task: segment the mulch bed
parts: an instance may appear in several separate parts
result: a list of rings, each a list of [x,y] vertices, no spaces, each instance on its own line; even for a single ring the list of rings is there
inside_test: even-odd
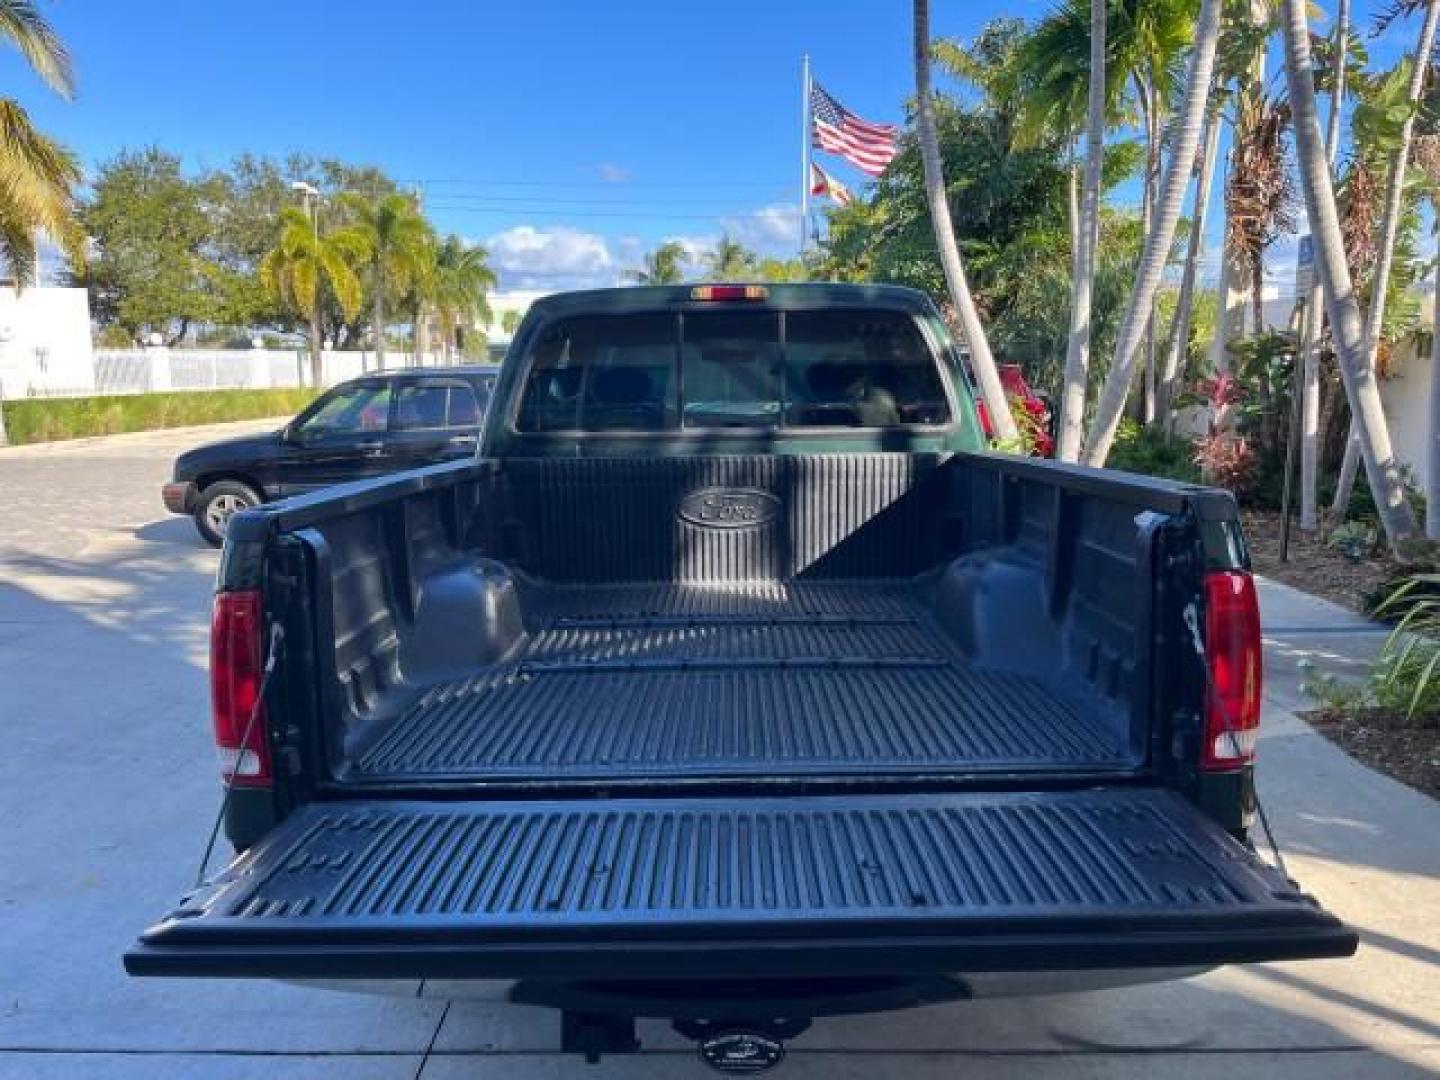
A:
[[[1379,555],[1356,564],[1300,530],[1292,519],[1288,562],[1280,562],[1281,518],[1279,512],[1267,510],[1243,510],[1241,517],[1255,572],[1365,614],[1365,599],[1382,584],[1402,570],[1388,555]]]
[[[1412,721],[1401,715],[1378,710],[1359,710],[1352,714],[1328,710],[1315,710],[1301,715],[1309,724],[1340,748],[1363,763],[1431,797],[1440,798],[1440,724],[1434,717]]]

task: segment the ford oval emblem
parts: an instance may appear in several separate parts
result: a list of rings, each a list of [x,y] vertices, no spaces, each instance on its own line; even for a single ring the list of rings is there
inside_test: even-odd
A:
[[[698,1047],[701,1060],[716,1070],[729,1074],[747,1075],[767,1071],[780,1063],[784,1057],[784,1046],[780,1041],[758,1032],[742,1031],[730,1031],[703,1040]]]
[[[709,488],[692,492],[681,501],[679,512],[682,519],[697,526],[727,529],[757,527],[767,524],[776,518],[780,509],[779,500],[767,492],[751,489]]]

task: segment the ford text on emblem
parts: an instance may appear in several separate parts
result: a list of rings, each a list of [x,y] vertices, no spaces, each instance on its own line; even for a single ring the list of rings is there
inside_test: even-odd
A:
[[[719,1034],[705,1040],[699,1046],[700,1057],[708,1065],[720,1071],[731,1074],[754,1074],[773,1068],[784,1059],[784,1045],[777,1040],[756,1032],[736,1031]]]
[[[763,491],[744,489],[710,488],[692,492],[682,500],[679,511],[681,518],[695,525],[718,528],[743,528],[763,525],[773,520],[779,514],[780,504],[775,497]]]

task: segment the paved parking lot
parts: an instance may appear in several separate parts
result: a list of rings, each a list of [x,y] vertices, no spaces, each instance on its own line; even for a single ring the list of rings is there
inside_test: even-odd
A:
[[[217,433],[211,428],[0,451],[0,930],[0,1077],[373,1078],[704,1076],[687,1046],[658,1023],[641,1028],[647,1053],[590,1067],[558,1054],[558,1021],[550,1012],[346,995],[272,984],[130,980],[121,971],[119,955],[136,933],[190,883],[218,798],[204,671],[209,589],[217,558],[185,520],[165,516],[157,495],[175,452]],[[1363,934],[1355,960],[1229,969],[1174,985],[1052,998],[960,1004],[880,1017],[822,1021],[797,1043],[779,1075],[795,1077],[1183,1076],[1389,1077],[1440,1073],[1440,806],[1350,761],[1294,719],[1300,658],[1348,671],[1380,637],[1360,620],[1281,586],[1266,586],[1263,602],[1271,671],[1260,783],[1295,875]],[[265,425],[228,425],[236,433]]]

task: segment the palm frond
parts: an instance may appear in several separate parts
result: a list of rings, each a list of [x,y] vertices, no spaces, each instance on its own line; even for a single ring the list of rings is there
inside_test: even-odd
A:
[[[48,21],[40,14],[32,0],[0,0],[0,35],[9,39],[21,53],[34,71],[58,93],[67,98],[73,97],[75,82],[73,65],[68,49]]]

